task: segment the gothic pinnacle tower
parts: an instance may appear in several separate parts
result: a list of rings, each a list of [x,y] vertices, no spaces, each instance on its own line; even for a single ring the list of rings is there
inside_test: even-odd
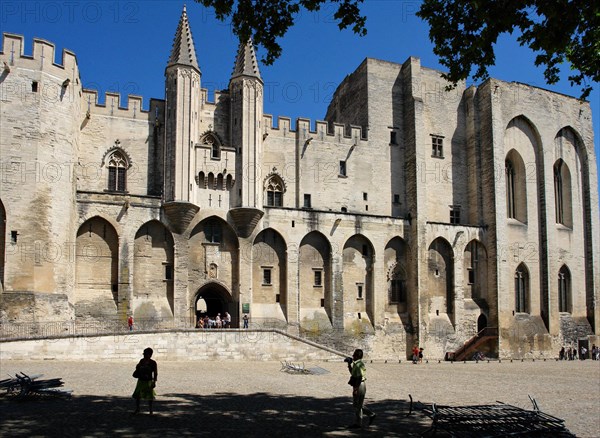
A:
[[[245,44],[240,44],[236,61],[229,85],[231,100],[231,135],[232,143],[242,150],[242,159],[238,161],[238,168],[236,173],[241,176],[241,189],[239,206],[256,208],[262,206],[263,193],[259,179],[260,164],[262,159],[262,140],[261,123],[263,115],[263,83],[259,70],[253,43],[250,38]]]
[[[190,145],[198,139],[198,114],[200,107],[201,72],[198,64],[191,31],[189,24],[185,6],[184,6],[174,40],[170,58],[166,68],[166,145],[164,194],[166,201],[178,201],[189,202],[192,185],[193,173],[190,169]]]

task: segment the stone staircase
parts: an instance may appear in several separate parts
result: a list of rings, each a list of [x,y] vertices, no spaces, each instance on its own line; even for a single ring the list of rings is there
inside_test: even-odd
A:
[[[489,341],[498,339],[498,328],[486,327],[469,340],[461,347],[457,350],[453,352],[447,352],[445,356],[445,360],[450,361],[459,361],[466,360],[481,346]]]

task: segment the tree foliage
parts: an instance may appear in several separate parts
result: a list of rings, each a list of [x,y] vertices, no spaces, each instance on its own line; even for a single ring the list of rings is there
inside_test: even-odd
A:
[[[582,99],[586,98],[592,90],[592,81],[600,82],[600,1],[594,0],[423,0],[418,16],[428,22],[430,27],[429,37],[435,45],[434,50],[440,61],[449,71],[443,76],[455,86],[457,82],[469,78],[474,68],[473,80],[487,79],[489,67],[495,64],[494,46],[501,34],[519,32],[518,42],[536,52],[535,66],[545,66],[544,75],[548,84],[558,83],[561,64],[568,63],[571,69],[569,79],[572,85],[582,86]],[[360,7],[365,0],[195,0],[203,5],[214,9],[218,19],[223,20],[230,18],[234,33],[245,43],[251,36],[255,44],[262,46],[267,51],[262,61],[269,66],[281,55],[282,48],[277,41],[286,34],[302,10],[317,12],[326,4],[334,5],[336,9],[334,16],[340,29],[350,28],[360,36],[366,35],[366,17],[361,14]]]
[[[450,70],[444,77],[454,84],[469,77],[471,70],[475,67],[474,79],[487,79],[488,68],[495,64],[494,45],[501,34],[519,31],[518,43],[529,46],[536,53],[535,66],[544,66],[544,76],[547,83],[552,84],[558,82],[561,63],[570,63],[571,73],[568,77],[572,85],[582,86],[582,99],[586,98],[592,90],[591,81],[600,81],[600,2],[587,0],[495,0],[489,1],[425,0],[417,14],[430,24],[430,38],[435,45],[434,53],[440,57],[440,62]]]
[[[319,11],[323,4],[335,4],[337,8],[333,16],[341,30],[351,27],[354,32],[362,36],[366,35],[366,18],[360,14],[360,5],[365,0],[195,0],[205,6],[213,8],[217,18],[223,21],[230,17],[234,33],[239,37],[240,41],[245,42],[251,37],[254,43],[265,48],[266,54],[262,60],[265,64],[270,65],[281,55],[282,49],[277,40],[284,35],[293,24],[298,14],[303,9],[312,12]]]

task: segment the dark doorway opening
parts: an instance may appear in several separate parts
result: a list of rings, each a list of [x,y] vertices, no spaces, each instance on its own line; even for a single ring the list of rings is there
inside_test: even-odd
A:
[[[477,324],[477,330],[478,334],[480,332],[487,327],[487,317],[483,314],[482,314],[478,317]]]
[[[215,283],[203,286],[197,293],[195,301],[195,311],[196,321],[207,316],[213,321],[218,314],[222,320],[227,312],[231,315],[231,327],[238,327],[238,314],[237,303],[233,301],[229,292],[221,285]]]

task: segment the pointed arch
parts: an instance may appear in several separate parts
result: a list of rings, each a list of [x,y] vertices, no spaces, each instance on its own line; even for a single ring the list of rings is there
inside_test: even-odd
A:
[[[217,282],[231,292],[234,303],[239,299],[240,246],[238,238],[233,228],[224,219],[214,214],[203,219],[192,228],[188,242],[188,281],[191,287],[199,287],[208,282]],[[230,310],[232,317],[237,317],[238,312]]]
[[[108,176],[107,189],[110,191],[127,192],[127,172],[131,165],[131,159],[125,151],[119,147],[114,147],[108,151],[103,158],[103,164],[105,163],[108,170]]]
[[[385,268],[388,290],[388,304],[398,305],[400,313],[407,310],[408,297],[407,280],[408,280],[407,263],[408,246],[402,238],[396,236],[389,241],[386,246],[384,252],[384,270]]]
[[[265,180],[265,197],[267,206],[280,207],[284,205],[283,201],[283,197],[286,190],[285,184],[282,177],[275,173],[271,173]]]
[[[118,235],[114,227],[106,220],[98,216],[86,220],[79,228],[76,237],[76,285],[74,297],[76,316],[114,317],[117,311],[119,290],[118,281],[118,254],[119,250]]]
[[[437,237],[430,245],[428,249],[428,277],[430,288],[431,311],[438,313],[446,313],[454,324],[454,254],[450,243],[442,237]]]
[[[525,263],[522,263],[516,268],[514,276],[515,282],[514,288],[515,302],[515,312],[520,313],[530,313],[530,278],[529,271]]]
[[[280,233],[271,228],[266,228],[259,233],[254,240],[252,250],[253,295],[252,300],[254,304],[259,306],[261,316],[286,320],[288,303],[287,286],[287,245]],[[257,312],[252,312],[257,316]]]
[[[200,140],[200,144],[210,148],[210,155],[211,159],[216,160],[220,160],[221,156],[221,151],[223,144],[221,139],[218,134],[214,131],[207,131],[201,135]]]
[[[558,159],[553,166],[554,176],[555,214],[556,223],[564,225],[569,228],[573,228],[572,207],[572,197],[571,174],[568,166],[562,159]]]
[[[478,239],[473,239],[465,246],[463,261],[464,283],[465,297],[469,297],[476,301],[479,300],[488,301],[487,286],[488,271],[487,252],[486,247]]]
[[[563,312],[572,313],[572,303],[571,280],[571,274],[569,269],[567,265],[563,265],[560,269],[558,273],[558,294],[559,312]]]
[[[343,274],[344,296],[344,315],[357,315],[352,317],[352,323],[360,314],[360,320],[367,314],[370,325],[374,324],[374,309],[373,270],[375,255],[375,250],[370,240],[361,234],[355,234],[346,241],[343,248]]]
[[[142,225],[136,233],[134,243],[133,276],[133,297],[151,297],[150,303],[146,302],[140,309],[134,309],[135,318],[169,318],[174,316],[174,240],[170,231],[160,222],[154,219]]]
[[[522,157],[514,148],[507,153],[505,160],[505,174],[506,196],[506,204],[507,218],[511,219],[515,219],[523,223],[527,223],[527,201],[526,168]]]
[[[299,272],[299,295],[301,319],[309,319],[313,320],[318,319],[318,313],[324,312],[329,321],[319,321],[319,323],[324,322],[331,326],[333,306],[333,300],[331,288],[332,277],[331,258],[331,245],[329,241],[323,234],[318,231],[312,231],[304,236],[300,243],[298,268]]]

